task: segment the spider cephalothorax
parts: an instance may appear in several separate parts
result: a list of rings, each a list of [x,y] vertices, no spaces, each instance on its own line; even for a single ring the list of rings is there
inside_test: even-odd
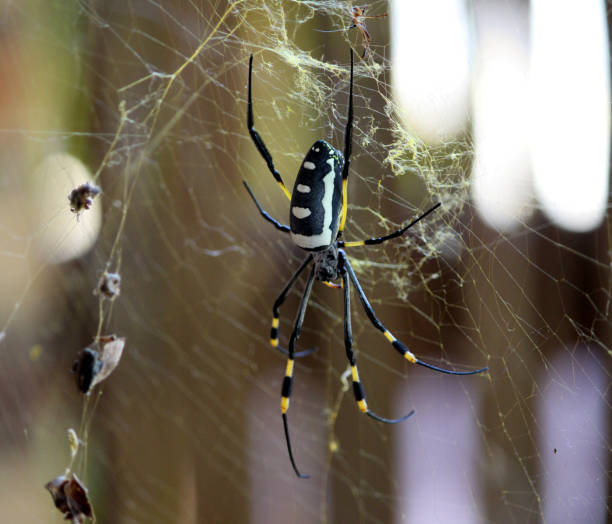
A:
[[[282,351],[288,358],[281,393],[281,410],[289,457],[295,473],[302,478],[294,460],[289,434],[287,415],[293,380],[294,359],[312,351],[296,352],[295,346],[300,334],[314,279],[328,283],[341,279],[344,297],[344,338],[346,355],[350,365],[354,396],[360,411],[381,422],[390,423],[401,422],[414,414],[414,410],[399,419],[382,418],[367,407],[364,389],[360,381],[355,354],[352,348],[350,293],[352,284],[370,321],[406,360],[442,373],[462,375],[484,372],[487,368],[472,371],[458,372],[437,367],[420,360],[378,320],[354,272],[343,248],[379,244],[402,235],[411,227],[441,205],[437,204],[407,225],[388,235],[359,241],[346,242],[340,239],[345,224],[347,212],[347,180],[349,172],[353,115],[353,54],[351,49],[351,55],[348,115],[345,134],[344,154],[323,140],[316,141],[306,155],[300,167],[292,194],[288,190],[274,165],[272,157],[254,126],[252,106],[252,55],[249,61],[249,71],[247,125],[252,140],[265,161],[274,178],[290,201],[290,226],[281,223],[269,215],[261,206],[246,182],[245,186],[262,216],[279,230],[289,234],[295,244],[310,253],[288,282],[274,303],[270,342],[272,346]],[[305,287],[287,350],[279,347],[279,309],[291,289],[301,274],[308,266],[312,266]]]
[[[339,270],[339,251],[336,243],[333,244],[324,250],[313,253],[313,261],[314,265],[315,279],[324,282],[334,282],[342,277]]]

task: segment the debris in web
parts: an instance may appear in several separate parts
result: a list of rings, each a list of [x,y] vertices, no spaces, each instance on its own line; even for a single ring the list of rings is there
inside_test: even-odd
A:
[[[81,442],[75,430],[70,427],[67,431],[70,449],[71,459],[73,461],[76,456]]]
[[[78,390],[87,395],[94,386],[107,378],[114,370],[117,366],[121,357],[125,343],[125,338],[114,335],[99,337],[98,343],[103,344],[101,352],[94,347],[88,347],[83,350],[73,366],[73,371],[76,375]]]
[[[93,203],[93,199],[102,191],[99,187],[89,182],[87,182],[72,190],[72,191],[68,197],[70,204],[70,210],[78,216],[84,210],[89,210]]]
[[[98,294],[104,297],[108,298],[112,300],[120,295],[121,276],[117,273],[109,273],[105,271],[99,281],[97,287],[94,291],[94,294]]]
[[[62,514],[66,520],[71,520],[73,524],[81,524],[85,522],[85,518],[95,522],[93,511],[88,498],[87,489],[74,473],[69,476],[61,475],[48,482],[45,487],[50,493],[53,499],[55,505]]]

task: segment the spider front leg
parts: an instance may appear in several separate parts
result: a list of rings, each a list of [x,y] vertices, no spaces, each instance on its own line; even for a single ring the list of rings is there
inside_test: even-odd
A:
[[[265,145],[262,139],[254,127],[254,123],[252,97],[252,71],[253,55],[251,55],[249,59],[248,99],[247,106],[247,125],[250,136],[260,154],[264,158],[269,170],[289,200],[291,200],[291,196],[282,179],[280,174],[276,169],[271,155]]]
[[[382,237],[372,238],[360,241],[351,241],[347,242],[343,241],[338,242],[339,247],[353,247],[367,245],[373,245],[380,244],[388,240],[401,236],[409,229],[436,209],[442,204],[438,203],[426,212],[414,220],[406,226],[397,230],[390,234]]]
[[[347,216],[347,203],[348,199],[347,194],[347,185],[349,172],[350,160],[352,149],[353,106],[353,83],[354,79],[353,68],[353,51],[351,48],[350,53],[350,75],[349,98],[347,121],[345,131],[344,164],[342,174],[342,207],[341,218],[339,228],[339,235],[343,232]]]
[[[344,252],[340,250],[339,255],[346,270],[359,295],[363,307],[369,319],[374,326],[384,334],[387,339],[400,354],[411,363],[420,365],[442,373],[456,375],[470,375],[484,372],[488,370],[488,366],[483,368],[471,371],[459,372],[438,367],[420,360],[401,342],[394,337],[377,318],[374,311],[361,287],[357,278]]]
[[[297,468],[293,455],[289,433],[287,415],[292,387],[293,377],[295,351],[295,344],[300,335],[307,306],[315,275],[314,265],[311,270],[295,321],[294,329],[291,335],[289,343],[289,356],[287,362],[286,371],[282,386],[281,395],[281,411],[289,456],[291,463],[296,474],[300,478],[308,478],[308,475],[302,475]],[[299,271],[305,267],[304,263]],[[308,262],[313,257],[309,256]]]
[[[344,263],[341,270],[344,292],[344,339],[347,358],[350,364],[353,383],[353,390],[356,401],[361,412],[381,422],[393,424],[406,420],[416,412],[413,410],[403,417],[396,419],[390,419],[384,418],[369,410],[367,406],[365,392],[360,380],[355,357],[352,347],[351,310],[350,309],[350,283]]]
[[[279,351],[285,355],[289,355],[289,351],[279,346],[279,331],[280,313],[279,308],[284,302],[289,292],[302,272],[312,260],[312,255],[309,255],[290,279],[281,293],[275,301],[273,307],[273,317],[270,335],[270,344]],[[310,349],[294,353],[293,358],[300,358],[308,355],[316,351],[316,349]]]

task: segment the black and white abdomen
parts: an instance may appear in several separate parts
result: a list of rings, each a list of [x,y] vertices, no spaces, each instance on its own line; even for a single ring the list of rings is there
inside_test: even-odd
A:
[[[338,230],[340,215],[342,208],[342,172],[344,161],[342,153],[323,140],[316,141],[306,155],[296,179],[292,194],[290,212],[290,221],[291,237],[295,244],[304,249],[315,251],[326,249],[335,241]]]

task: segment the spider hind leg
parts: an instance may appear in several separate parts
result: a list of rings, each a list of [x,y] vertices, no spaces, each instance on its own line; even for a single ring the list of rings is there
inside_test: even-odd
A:
[[[283,348],[279,348],[279,335],[280,313],[280,307],[284,302],[289,292],[302,272],[312,260],[312,255],[309,255],[304,261],[298,269],[292,276],[276,300],[273,306],[273,316],[270,334],[270,344],[284,354],[289,355],[289,352]],[[294,353],[294,356],[301,356],[300,353]]]
[[[488,370],[488,366],[476,370],[466,371],[456,371],[438,367],[420,360],[400,341],[395,338],[385,327],[376,316],[348,260],[344,251],[339,250],[339,255],[343,267],[345,267],[349,277],[356,289],[363,307],[370,321],[376,328],[382,332],[387,339],[393,346],[405,359],[414,364],[420,365],[441,373],[455,375],[469,375],[482,373]]]
[[[300,358],[305,357],[314,353],[319,349],[315,347],[316,348],[311,348],[297,352],[294,352],[293,357],[296,358]],[[276,349],[282,354],[286,356],[289,356],[289,351],[286,349],[280,346],[275,346]]]
[[[288,350],[289,353],[287,363],[285,375],[282,385],[281,394],[281,411],[288,452],[292,466],[296,474],[300,478],[308,478],[308,476],[301,474],[294,460],[287,420],[287,412],[289,408],[290,398],[292,389],[295,352],[295,344],[300,335],[310,294],[314,280],[315,270],[313,265],[307,281],[296,318],[294,328],[290,338]],[[306,263],[298,270],[298,274],[305,267]],[[307,262],[312,258],[308,257]]]
[[[371,411],[367,405],[365,392],[360,380],[354,352],[352,348],[353,341],[352,338],[351,317],[350,304],[350,282],[345,263],[341,267],[341,272],[344,291],[344,337],[346,354],[350,364],[353,384],[353,393],[358,406],[361,412],[378,421],[389,424],[395,424],[403,421],[415,414],[414,409],[404,416],[396,419],[391,419],[385,418]]]

